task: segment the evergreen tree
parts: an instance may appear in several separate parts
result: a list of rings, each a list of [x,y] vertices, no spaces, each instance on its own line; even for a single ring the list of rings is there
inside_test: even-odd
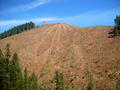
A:
[[[0,59],[3,58],[4,55],[3,54],[1,48],[0,50]]]
[[[18,55],[15,53],[12,58],[12,60],[10,66],[10,81],[12,82],[12,86],[14,90],[24,90],[24,86],[22,74],[19,63]]]
[[[5,49],[6,49],[5,57],[8,59],[9,59],[11,55],[10,54],[10,46],[8,42]]]
[[[27,68],[25,68],[24,73],[24,86],[25,90],[28,90],[28,79],[27,72]]]
[[[0,56],[0,84],[1,90],[5,90],[9,88],[7,87],[9,82],[9,73],[8,75],[7,71],[6,67],[7,69],[6,65],[7,67],[5,60],[5,58],[1,58]]]
[[[10,79],[9,70],[9,62],[8,58],[5,58],[4,55],[3,56],[1,49],[0,52],[0,84],[1,90],[5,90],[9,89],[10,84],[9,79]],[[6,51],[7,53],[7,50]]]

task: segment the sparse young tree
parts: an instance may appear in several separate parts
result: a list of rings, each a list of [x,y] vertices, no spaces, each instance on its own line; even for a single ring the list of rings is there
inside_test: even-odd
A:
[[[11,54],[10,51],[10,46],[8,42],[5,49],[6,49],[6,51],[5,56],[7,60],[8,58],[8,61],[11,55],[9,54]]]
[[[55,79],[56,89],[54,90],[66,90],[66,84],[64,78],[64,73],[63,72],[59,73],[57,70],[56,72],[55,75],[56,73]]]
[[[3,58],[4,55],[3,54],[1,48],[0,50],[0,59]]]
[[[94,81],[93,83],[93,78],[94,77],[90,76],[89,83],[88,82],[87,90],[95,90]]]
[[[89,70],[88,65],[88,61],[86,59],[86,77],[88,81],[87,90],[95,90],[95,87],[93,78]]]

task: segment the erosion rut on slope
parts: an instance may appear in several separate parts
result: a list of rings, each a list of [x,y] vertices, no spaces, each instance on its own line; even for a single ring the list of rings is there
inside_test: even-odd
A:
[[[29,72],[33,72],[33,71],[37,74],[41,81],[46,81],[50,80],[54,76],[54,72],[61,69],[64,70],[66,76],[73,79],[73,82],[76,86],[80,84],[81,87],[85,85],[86,80],[85,78],[86,66],[86,62],[87,60],[89,69],[96,81],[101,81],[97,83],[105,84],[102,76],[99,76],[98,73],[104,74],[103,72],[109,68],[112,65],[116,64],[119,59],[119,58],[116,57],[118,53],[118,46],[117,39],[112,38],[108,38],[109,36],[108,32],[109,33],[113,28],[114,27],[109,27],[99,26],[93,27],[81,28],[73,26],[66,24],[59,23],[57,24],[52,24],[44,25],[40,27],[30,31],[26,32],[10,37],[0,40],[0,47],[4,52],[5,45],[10,42],[12,53],[17,52],[20,58],[21,67],[24,69],[24,67],[27,67]],[[100,80],[98,79],[101,78]]]

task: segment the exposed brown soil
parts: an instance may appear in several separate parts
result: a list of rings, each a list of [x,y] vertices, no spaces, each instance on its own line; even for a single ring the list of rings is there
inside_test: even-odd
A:
[[[65,73],[65,75],[69,84],[70,79],[73,79],[72,83],[77,87],[84,87],[86,84],[86,78],[85,74],[86,70],[86,62],[88,62],[89,71],[90,71],[97,85],[96,84],[97,89],[107,89],[109,86],[109,80],[107,79],[107,75],[110,71],[110,67],[113,65],[117,67],[118,67],[120,63],[119,62],[120,57],[119,56],[119,46],[120,46],[118,42],[120,39],[120,37],[113,38],[109,38],[110,34],[109,34],[113,29],[113,27],[107,26],[99,26],[93,27],[81,28],[73,26],[66,24],[59,23],[57,24],[52,24],[44,25],[38,28],[13,36],[0,40],[0,47],[4,52],[4,49],[7,43],[10,43],[11,47],[11,51],[12,53],[17,52],[20,58],[21,67],[24,69],[24,67],[27,67],[29,72],[33,72],[33,71],[37,74],[41,81],[47,81],[51,80],[54,75],[55,70],[60,70],[62,69]]]

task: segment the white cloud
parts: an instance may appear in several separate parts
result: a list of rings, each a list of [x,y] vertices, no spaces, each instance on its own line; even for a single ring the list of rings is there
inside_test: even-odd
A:
[[[53,21],[62,20],[59,18],[34,18],[36,19],[23,20],[10,20],[4,21],[0,21],[0,26],[5,26],[12,25],[10,26],[22,24],[28,22],[32,21],[36,23],[37,23],[45,21]]]
[[[30,20],[37,23],[41,22],[46,21],[57,21],[62,19],[60,18],[37,18],[35,19]]]
[[[35,0],[35,1],[27,4],[16,7],[10,8],[6,10],[1,11],[2,14],[13,12],[15,13],[16,12],[25,11],[29,10],[33,8],[35,8],[39,6],[47,3],[53,0]]]
[[[24,5],[20,6],[14,9],[17,10],[26,11],[27,10],[38,7],[39,6],[49,2],[51,0],[35,0],[37,1]]]

